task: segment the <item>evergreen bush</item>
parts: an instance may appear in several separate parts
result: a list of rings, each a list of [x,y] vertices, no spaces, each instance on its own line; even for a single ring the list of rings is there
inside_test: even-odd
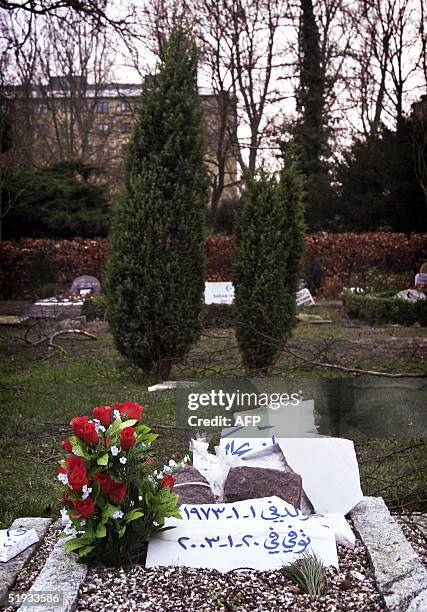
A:
[[[248,371],[268,371],[278,357],[294,323],[296,306],[296,295],[304,244],[304,234],[301,178],[291,149],[284,153],[284,164],[279,181],[262,171],[257,179],[249,179],[246,195],[246,200],[236,234],[236,252],[234,270],[235,302],[234,313],[236,334],[244,365]]]
[[[167,379],[173,362],[185,355],[200,334],[204,287],[204,248],[206,215],[208,198],[208,177],[203,158],[203,137],[197,83],[197,51],[182,26],[176,25],[162,48],[159,70],[144,83],[138,120],[129,147],[125,180],[125,192],[115,211],[107,270],[108,319],[118,349],[140,368],[163,379]]]

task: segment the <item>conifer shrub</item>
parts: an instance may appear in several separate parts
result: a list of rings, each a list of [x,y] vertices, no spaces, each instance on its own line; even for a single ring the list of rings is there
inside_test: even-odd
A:
[[[200,334],[204,287],[204,247],[206,214],[208,198],[208,180],[203,158],[203,137],[197,85],[197,51],[182,26],[176,25],[162,49],[159,70],[144,83],[138,120],[129,147],[125,180],[125,191],[115,211],[107,269],[108,320],[119,351],[147,373],[166,379],[174,361],[184,356]]]
[[[236,253],[234,267],[235,302],[234,311],[236,335],[241,352],[243,363],[248,372],[268,371],[277,359],[292,328],[295,317],[297,288],[304,243],[302,192],[301,180],[293,154],[290,149],[284,153],[284,164],[279,180],[261,171],[258,178],[248,180],[246,199],[236,234]]]

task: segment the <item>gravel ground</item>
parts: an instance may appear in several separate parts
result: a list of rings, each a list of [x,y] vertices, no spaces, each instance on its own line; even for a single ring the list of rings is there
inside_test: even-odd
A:
[[[427,514],[414,513],[409,515],[395,515],[394,518],[398,521],[401,526],[405,536],[411,544],[419,556],[423,564],[427,568]]]
[[[44,565],[49,555],[58,539],[61,530],[58,523],[52,523],[48,529],[43,539],[34,554],[20,572],[16,580],[12,590],[15,592],[24,593],[31,587]],[[12,606],[4,607],[0,606],[0,610],[7,612],[13,612],[17,609]]]
[[[381,597],[377,590],[364,545],[358,540],[354,550],[339,547],[340,570],[328,569],[328,595],[319,599],[304,594],[279,572],[265,572],[249,571],[224,574],[210,570],[166,567],[146,569],[138,565],[125,569],[97,567],[90,570],[86,581],[81,587],[77,612],[131,612],[144,610],[162,612],[180,612],[225,610],[242,612],[251,611],[290,611],[294,612],[341,611],[352,611],[375,612],[384,610]]]

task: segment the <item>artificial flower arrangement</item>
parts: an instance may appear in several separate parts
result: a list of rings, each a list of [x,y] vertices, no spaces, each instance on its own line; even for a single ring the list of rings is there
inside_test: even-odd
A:
[[[143,407],[135,403],[127,402],[112,406],[100,406],[93,409],[93,420],[86,416],[76,417],[70,421],[74,435],[61,443],[66,454],[58,469],[58,480],[67,488],[62,497],[66,507],[61,511],[63,518],[70,519],[61,537],[74,536],[65,543],[65,551],[73,551],[89,561],[101,561],[110,565],[124,564],[141,550],[151,534],[163,528],[166,517],[181,517],[177,505],[178,497],[172,494],[174,482],[171,472],[177,464],[173,460],[161,471],[148,475],[147,465],[152,461],[151,446],[157,435],[141,422]]]

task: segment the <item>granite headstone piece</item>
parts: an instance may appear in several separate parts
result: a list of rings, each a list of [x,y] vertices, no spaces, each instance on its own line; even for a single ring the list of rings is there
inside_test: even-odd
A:
[[[301,507],[302,481],[301,476],[294,472],[285,472],[281,470],[258,467],[235,467],[230,469],[224,487],[224,496],[226,502],[233,502],[250,499],[259,498],[275,495],[297,508]]]
[[[197,469],[191,466],[183,466],[174,472],[173,476],[175,481],[173,493],[179,496],[179,505],[184,504],[198,504],[215,503],[215,498],[208,482]]]
[[[81,296],[93,294],[97,295],[101,293],[101,284],[99,280],[95,277],[87,275],[83,275],[74,279],[70,291],[70,295],[81,295]]]

